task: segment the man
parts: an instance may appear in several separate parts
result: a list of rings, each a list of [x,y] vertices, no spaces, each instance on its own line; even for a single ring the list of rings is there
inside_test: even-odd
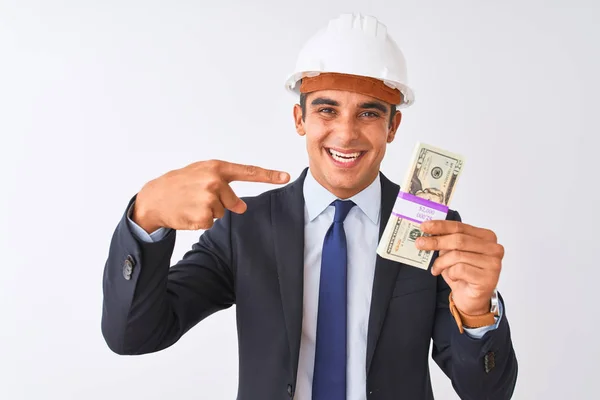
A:
[[[119,354],[141,354],[159,351],[172,345],[193,326],[215,312],[236,305],[239,346],[239,399],[433,399],[428,364],[428,348],[433,340],[432,357],[450,379],[462,399],[510,399],[517,377],[517,364],[504,305],[496,290],[504,252],[493,231],[464,224],[456,211],[450,211],[447,220],[423,224],[423,231],[432,235],[419,242],[420,248],[437,251],[429,272],[379,257],[375,250],[400,188],[379,171],[387,144],[392,142],[402,119],[399,109],[412,103],[414,94],[406,84],[404,57],[379,21],[370,17],[343,15],[313,37],[302,51],[287,87],[301,97],[294,109],[295,130],[306,139],[310,166],[291,184],[287,173],[214,160],[198,162],[151,180],[131,199],[114,233],[105,269],[102,332],[110,349]],[[179,229],[207,229],[181,260],[169,268],[176,233]],[[235,180],[286,184],[254,197],[238,198],[228,184]]]

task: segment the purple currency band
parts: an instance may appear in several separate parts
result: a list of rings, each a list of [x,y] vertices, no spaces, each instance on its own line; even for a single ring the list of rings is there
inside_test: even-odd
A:
[[[402,200],[396,202],[392,214],[403,219],[419,224],[427,220],[438,219],[445,219],[450,207],[410,194],[400,191],[397,197]]]
[[[440,211],[444,213],[448,213],[449,207],[414,195],[400,191],[398,197],[402,198],[409,201]]]

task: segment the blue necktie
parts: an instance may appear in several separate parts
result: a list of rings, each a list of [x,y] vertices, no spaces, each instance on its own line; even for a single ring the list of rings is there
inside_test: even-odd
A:
[[[325,236],[322,254],[318,309],[315,362],[313,380],[313,395],[312,400],[346,400],[346,364],[347,350],[346,346],[347,310],[347,248],[343,222],[351,209],[355,204],[351,201],[334,200],[333,204],[335,208],[334,220]]]

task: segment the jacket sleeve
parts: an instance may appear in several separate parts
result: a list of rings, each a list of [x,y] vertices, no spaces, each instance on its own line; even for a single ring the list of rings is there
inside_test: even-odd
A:
[[[143,240],[133,232],[128,220],[127,210],[134,204],[137,194],[130,201],[112,236],[103,276],[103,304],[101,326],[103,336],[109,348],[117,354],[126,355],[144,354],[162,350],[177,342],[179,338],[196,324],[217,311],[231,307],[235,301],[234,279],[230,233],[230,213],[216,221],[213,227],[202,234],[198,242],[174,265],[170,267],[170,260],[175,246],[176,230],[171,230],[159,240],[152,242]]]
[[[511,398],[515,389],[518,371],[518,364],[514,350],[504,301],[499,294],[499,300],[502,304],[503,313],[496,327],[487,331],[481,338],[472,337],[466,332],[461,334],[450,312],[448,300],[450,289],[443,277],[439,276],[438,281],[436,317],[432,335],[433,342],[432,357],[437,364],[450,379],[457,394],[464,400],[503,400]],[[455,210],[447,218],[460,221],[460,216]]]

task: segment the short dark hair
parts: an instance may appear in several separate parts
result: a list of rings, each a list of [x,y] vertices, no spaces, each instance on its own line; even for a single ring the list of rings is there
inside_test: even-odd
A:
[[[306,112],[306,102],[307,94],[305,93],[301,93],[300,96],[300,104],[302,111],[302,118],[303,122],[305,120]],[[393,123],[393,119],[395,115],[397,110],[397,106],[393,104],[390,107],[389,126],[391,127]]]

